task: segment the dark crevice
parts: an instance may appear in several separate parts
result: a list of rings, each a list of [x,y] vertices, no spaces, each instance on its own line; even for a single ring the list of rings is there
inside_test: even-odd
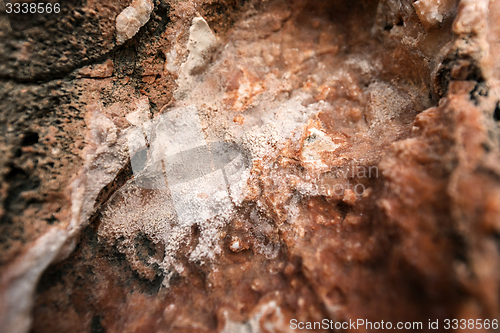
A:
[[[50,74],[42,73],[44,74],[25,79],[8,76],[0,75],[0,82],[2,81],[6,82],[10,81],[19,84],[35,84],[40,85],[52,82],[58,80],[70,80],[75,78],[71,75],[75,71],[84,67],[88,66],[102,63],[113,55],[118,47],[116,47],[107,52],[100,56],[84,61],[80,62],[74,66],[67,68],[63,68],[59,70],[55,70]]]
[[[35,132],[29,131],[24,133],[21,143],[21,146],[30,146],[35,144],[39,142],[39,134]]]
[[[454,80],[463,81],[473,81],[477,82],[474,90],[471,94],[471,98],[477,105],[477,98],[480,96],[486,96],[488,90],[485,84],[485,79],[481,69],[476,60],[470,57],[466,57],[459,55],[457,51],[454,51],[447,56],[442,62],[437,71],[433,81],[434,92],[438,97],[442,97],[446,95],[450,81]]]
[[[495,109],[493,113],[493,119],[496,121],[500,121],[500,102],[497,102]]]
[[[97,214],[98,209],[104,205],[112,196],[116,191],[120,188],[129,180],[130,180],[133,175],[130,160],[117,174],[115,178],[109,183],[104,187],[101,190],[96,198],[94,208]]]
[[[483,81],[477,83],[474,88],[470,93],[470,97],[472,101],[474,101],[474,105],[479,105],[479,101],[480,97],[484,97],[488,96],[488,89],[485,82]]]
[[[90,332],[93,333],[105,333],[106,331],[103,326],[102,327],[101,321],[103,318],[102,316],[98,315],[94,316],[93,315],[90,327]]]

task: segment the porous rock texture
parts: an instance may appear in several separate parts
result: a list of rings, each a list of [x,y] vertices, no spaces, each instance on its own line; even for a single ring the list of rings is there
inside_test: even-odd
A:
[[[500,163],[498,122],[500,118],[500,2],[492,0],[379,0],[332,1],[322,0],[205,0],[103,1],[65,1],[58,16],[21,31],[12,28],[4,9],[0,7],[0,218],[0,327],[6,332],[291,332],[290,320],[342,322],[352,320],[423,322],[425,332],[428,320],[500,318]]]

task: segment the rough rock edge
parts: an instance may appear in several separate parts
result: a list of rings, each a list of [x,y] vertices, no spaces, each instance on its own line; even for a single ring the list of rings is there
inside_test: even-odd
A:
[[[42,273],[51,263],[64,259],[73,251],[80,233],[88,224],[92,215],[97,208],[95,204],[101,190],[107,185],[112,182],[128,160],[127,139],[127,131],[119,129],[118,125],[105,116],[101,105],[90,105],[87,112],[87,144],[82,153],[85,158],[85,163],[78,175],[70,185],[71,199],[71,219],[68,226],[64,228],[55,227],[51,229],[37,240],[34,246],[30,248],[13,263],[2,269],[2,278],[0,282],[0,290],[5,291],[0,297],[0,326],[8,328],[6,332],[20,333],[29,331],[31,320],[31,310],[33,303],[33,297],[36,285]],[[138,100],[131,104],[139,107],[145,100]]]

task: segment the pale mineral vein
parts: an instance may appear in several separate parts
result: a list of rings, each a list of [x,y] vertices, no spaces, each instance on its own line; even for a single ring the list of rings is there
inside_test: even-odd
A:
[[[202,71],[207,65],[209,63],[212,51],[214,50],[217,43],[217,38],[210,28],[207,22],[201,17],[195,17],[190,28],[190,34],[189,41],[187,46],[189,53],[187,60],[180,67],[179,79],[177,81],[179,87],[176,93],[176,98],[183,98],[193,87],[193,77],[198,71]]]
[[[131,39],[139,30],[143,26],[149,21],[151,13],[154,7],[153,3],[149,0],[134,0],[131,5],[126,8],[118,15],[116,19],[117,43],[119,45],[123,44],[126,40]]]

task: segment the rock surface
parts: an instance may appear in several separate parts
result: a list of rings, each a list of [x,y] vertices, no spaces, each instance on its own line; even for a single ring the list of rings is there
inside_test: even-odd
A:
[[[477,0],[446,1],[358,0],[351,4],[341,1],[229,1],[90,1],[65,3],[58,18],[22,31],[10,30],[7,16],[0,12],[0,201],[0,325],[8,332],[291,332],[290,320],[309,322],[327,319],[339,324],[351,320],[422,322],[425,332],[429,319],[499,319],[500,177],[499,130],[500,112],[498,44],[500,37],[500,6],[497,1]]]

